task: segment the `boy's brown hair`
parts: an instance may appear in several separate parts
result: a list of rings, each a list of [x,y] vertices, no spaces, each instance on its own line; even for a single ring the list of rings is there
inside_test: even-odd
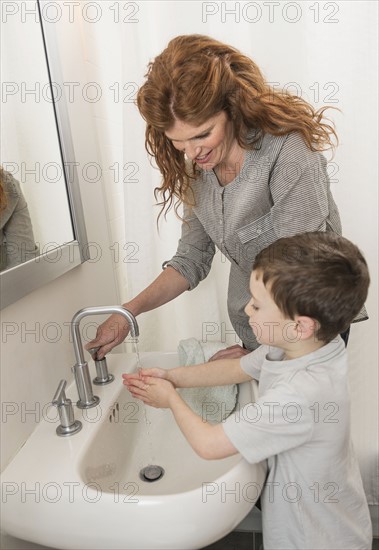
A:
[[[315,336],[320,340],[328,342],[347,329],[362,308],[367,297],[370,280],[366,261],[357,246],[345,238],[332,232],[311,232],[279,239],[260,252],[254,262],[253,269],[261,273],[263,282],[267,286],[277,306],[286,317],[292,319],[297,315],[307,316],[318,321],[319,327]]]

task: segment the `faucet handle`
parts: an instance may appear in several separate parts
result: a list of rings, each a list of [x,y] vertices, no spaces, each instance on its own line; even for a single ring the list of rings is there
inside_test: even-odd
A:
[[[56,406],[61,406],[65,404],[67,400],[65,393],[65,389],[66,387],[67,381],[62,379],[60,382],[52,401],[52,404]]]
[[[100,348],[100,346],[98,347],[96,347],[88,349],[88,353],[89,352],[91,356],[94,361],[97,360],[97,352]]]
[[[67,383],[66,380],[61,380],[51,403],[58,408],[59,416],[61,424],[56,428],[57,435],[62,436],[67,436],[72,435],[80,431],[82,427],[82,423],[74,418],[74,414],[71,400],[66,398],[65,392],[65,388]]]
[[[111,383],[114,379],[113,375],[108,373],[108,368],[107,366],[106,357],[103,357],[100,361],[97,356],[97,351],[101,348],[100,347],[89,348],[88,351],[92,357],[95,363],[97,376],[93,379],[93,383],[97,385],[103,385]]]

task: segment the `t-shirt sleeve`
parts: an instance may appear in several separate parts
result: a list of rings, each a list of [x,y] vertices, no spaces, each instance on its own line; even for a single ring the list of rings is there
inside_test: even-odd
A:
[[[241,357],[240,364],[241,367],[244,372],[259,382],[261,368],[266,356],[269,351],[269,346],[262,345],[250,353],[246,355]]]
[[[250,403],[238,410],[227,418],[223,424],[224,432],[234,446],[249,463],[256,463],[285,451],[303,444],[311,438],[313,430],[313,419],[307,399],[292,389],[288,384],[283,384],[267,391],[254,403]]]

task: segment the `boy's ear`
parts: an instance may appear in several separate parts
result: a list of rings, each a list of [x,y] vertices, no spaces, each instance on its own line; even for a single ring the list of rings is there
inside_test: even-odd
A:
[[[298,340],[305,340],[313,337],[318,329],[319,329],[319,325],[318,321],[310,317],[304,316],[296,316],[295,319],[296,324],[296,328],[298,335]]]

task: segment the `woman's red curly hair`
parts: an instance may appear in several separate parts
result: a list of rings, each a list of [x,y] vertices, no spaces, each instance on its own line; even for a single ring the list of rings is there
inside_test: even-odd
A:
[[[146,78],[137,95],[137,106],[146,123],[145,146],[148,153],[154,158],[163,177],[161,186],[155,189],[155,195],[162,193],[162,211],[168,211],[175,202],[175,212],[183,201],[191,205],[190,193],[191,179],[197,174],[195,166],[189,167],[182,152],[177,150],[165,134],[172,126],[176,119],[194,126],[200,125],[224,110],[233,123],[236,139],[243,149],[253,149],[262,134],[267,133],[277,136],[299,131],[310,150],[319,151],[335,147],[332,140],[338,141],[333,125],[324,120],[325,107],[316,110],[302,98],[282,90],[274,90],[266,81],[257,65],[249,58],[236,49],[204,35],[193,34],[179,36],[171,40],[165,50],[149,64]],[[255,131],[255,138],[251,140],[251,131]]]

